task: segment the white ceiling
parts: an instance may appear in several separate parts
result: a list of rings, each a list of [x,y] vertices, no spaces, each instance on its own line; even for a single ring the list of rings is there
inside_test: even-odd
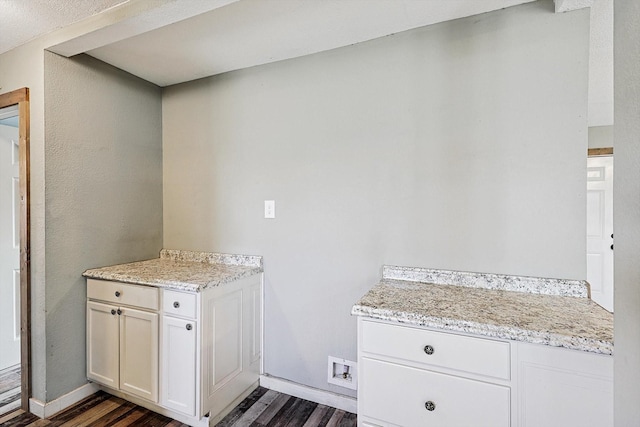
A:
[[[67,32],[50,50],[66,56],[84,52],[160,86],[165,86],[230,71],[324,51],[365,41],[422,26],[508,7],[534,0],[117,0],[0,0],[0,53],[59,28],[55,34]],[[613,124],[613,0],[556,0],[556,10],[567,10],[592,4],[589,72],[589,126]]]
[[[0,54],[19,46],[35,38],[80,21],[86,18],[100,13],[118,4],[125,3],[130,0],[4,0],[0,0]]]

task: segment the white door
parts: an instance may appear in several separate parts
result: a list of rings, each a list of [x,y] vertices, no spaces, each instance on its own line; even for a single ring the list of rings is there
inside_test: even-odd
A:
[[[18,151],[19,132],[18,128],[12,126],[0,125],[0,291],[0,370],[20,364],[20,272],[19,261],[20,231],[19,220],[20,207],[19,200],[19,162]]]
[[[587,166],[587,280],[591,286],[591,295],[593,300],[609,311],[613,312],[613,194],[613,156],[608,156],[588,157]]]

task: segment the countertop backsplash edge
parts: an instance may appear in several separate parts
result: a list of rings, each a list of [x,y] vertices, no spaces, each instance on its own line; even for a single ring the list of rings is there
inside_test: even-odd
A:
[[[212,264],[220,264],[233,265],[262,268],[263,266],[262,256],[207,252],[170,249],[162,249],[160,253],[160,258],[174,261],[191,262],[198,262]]]
[[[408,267],[388,265],[383,265],[382,280],[388,279],[417,282],[441,285],[451,285],[467,287],[522,292],[537,294],[565,296],[584,298],[589,298],[590,292],[588,282],[583,280],[547,278],[488,273],[467,272],[461,271],[432,269],[417,267]]]

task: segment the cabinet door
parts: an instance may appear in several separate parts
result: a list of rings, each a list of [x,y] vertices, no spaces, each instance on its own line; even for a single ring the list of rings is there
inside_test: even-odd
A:
[[[196,349],[197,335],[196,322],[172,317],[164,316],[163,321],[162,368],[161,372],[162,390],[161,404],[165,407],[193,416],[195,415],[196,392]]]
[[[158,402],[158,314],[129,308],[121,308],[120,323],[120,389],[153,402]]]
[[[116,389],[119,387],[119,318],[117,314],[117,307],[91,301],[87,301],[87,377],[91,380]]]

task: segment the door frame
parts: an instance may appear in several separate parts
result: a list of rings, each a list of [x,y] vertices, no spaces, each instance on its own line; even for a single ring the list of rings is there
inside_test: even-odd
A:
[[[21,409],[28,411],[31,394],[31,276],[30,263],[31,253],[30,230],[30,120],[29,89],[25,87],[0,95],[0,108],[18,105],[19,127],[19,182],[20,204],[20,308],[21,356]]]

